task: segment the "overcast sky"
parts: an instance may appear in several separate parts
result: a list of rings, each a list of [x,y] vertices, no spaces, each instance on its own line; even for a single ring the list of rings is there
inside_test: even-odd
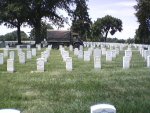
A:
[[[135,29],[139,28],[138,27],[138,24],[137,19],[134,14],[135,13],[135,9],[132,7],[137,4],[135,0],[89,0],[88,4],[89,10],[88,10],[90,17],[92,20],[93,21],[97,20],[97,18],[100,18],[105,16],[106,15],[110,15],[117,18],[121,19],[123,23],[123,31],[120,33],[118,32],[114,35],[113,36],[109,35],[109,37],[115,37],[121,39],[133,38],[135,34]],[[9,32],[16,30],[17,29],[11,29],[1,25],[0,28],[0,35],[3,35]],[[22,28],[20,29],[26,32],[30,32],[31,28]],[[62,29],[67,29],[68,27],[69,26],[64,26],[66,27]]]

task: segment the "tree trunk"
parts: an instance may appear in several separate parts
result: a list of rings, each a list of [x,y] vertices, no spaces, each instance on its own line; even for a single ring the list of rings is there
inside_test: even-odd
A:
[[[107,31],[104,38],[104,42],[106,42],[106,41],[108,34],[109,31]]]
[[[21,44],[21,36],[20,25],[18,25],[17,28],[17,32],[18,44]]]
[[[34,26],[35,30],[35,44],[37,44],[41,43],[42,39],[41,32],[41,20],[38,20]]]

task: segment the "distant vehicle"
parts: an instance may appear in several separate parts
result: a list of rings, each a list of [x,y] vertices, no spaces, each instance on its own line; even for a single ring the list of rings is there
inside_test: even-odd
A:
[[[73,45],[74,49],[76,47],[80,47],[78,46],[83,45],[83,43],[81,39],[80,39],[78,34],[76,33],[74,33],[69,30],[47,30],[47,42],[48,44],[52,44],[53,49],[54,48],[58,48],[60,44],[61,45],[67,46],[72,45]]]

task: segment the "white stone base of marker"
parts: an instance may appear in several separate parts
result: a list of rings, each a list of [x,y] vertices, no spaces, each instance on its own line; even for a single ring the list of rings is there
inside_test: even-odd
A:
[[[14,64],[14,60],[12,59],[8,59],[7,62],[7,71],[10,72],[14,72],[15,71]]]
[[[96,56],[95,58],[94,56],[94,68],[96,69],[100,69],[101,67],[101,62],[100,57]]]
[[[0,65],[3,64],[4,64],[4,54],[2,53],[0,53]]]
[[[44,72],[44,64],[45,66],[44,62],[44,58],[38,58],[37,61],[37,71],[40,72]]]
[[[147,56],[147,67],[150,68],[150,56]]]
[[[71,57],[67,57],[66,60],[66,70],[68,71],[72,71],[72,58]]]
[[[128,56],[124,56],[123,59],[123,69],[129,69],[130,67],[130,57]]]
[[[20,111],[19,110],[11,109],[0,109],[0,113],[20,113]]]
[[[91,113],[116,113],[116,109],[113,105],[107,104],[97,104],[99,105],[95,105],[91,106]]]

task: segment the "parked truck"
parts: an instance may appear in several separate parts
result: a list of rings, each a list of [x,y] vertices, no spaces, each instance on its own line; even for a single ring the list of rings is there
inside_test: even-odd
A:
[[[60,44],[61,45],[67,46],[72,45],[74,46],[72,47],[80,47],[78,46],[83,45],[83,43],[81,39],[80,39],[78,34],[70,31],[71,30],[47,30],[47,42],[48,44],[52,44],[53,49],[54,48],[58,48]]]

